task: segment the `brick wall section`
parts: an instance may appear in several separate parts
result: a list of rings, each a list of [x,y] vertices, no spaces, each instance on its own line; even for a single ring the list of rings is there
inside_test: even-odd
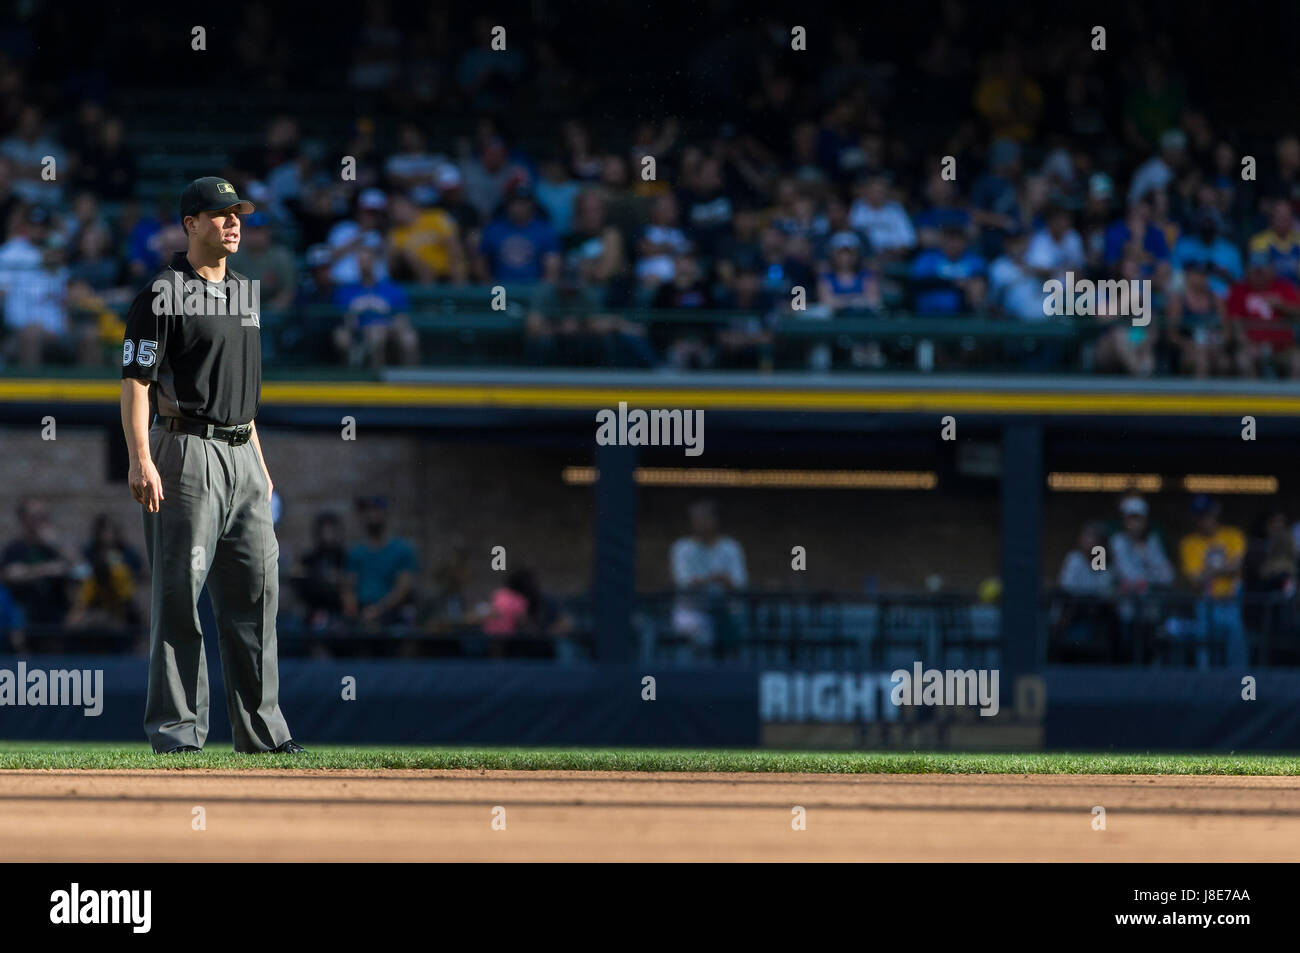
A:
[[[328,433],[266,430],[262,434],[269,465],[286,507],[278,532],[283,551],[296,555],[308,545],[312,517],[325,507],[344,513],[350,540],[360,537],[351,502],[359,494],[385,494],[391,499],[394,530],[417,543],[425,581],[439,557],[460,539],[474,552],[473,593],[484,597],[500,578],[489,570],[489,551],[505,545],[510,566],[533,565],[550,591],[573,592],[586,589],[591,573],[594,489],[563,484],[559,473],[566,464],[587,465],[591,459],[552,451],[445,443],[424,436],[365,434],[350,442]],[[982,579],[998,573],[998,506],[996,498],[958,499],[922,492],[771,490],[719,490],[648,488],[639,493],[638,587],[644,590],[668,588],[668,547],[686,531],[686,507],[703,494],[718,500],[723,529],[744,545],[752,582],[761,587],[859,592],[871,574],[883,590],[920,590],[929,573],[941,574],[946,588],[974,589]],[[60,428],[57,441],[43,441],[36,426],[0,428],[0,476],[9,504],[0,509],[0,540],[7,541],[18,532],[12,503],[34,492],[49,500],[57,528],[80,548],[96,513],[107,512],[119,519],[129,542],[144,552],[139,507],[130,498],[123,481],[107,481],[107,434],[102,428]],[[1114,519],[1117,496],[1047,493],[1042,572],[1052,581],[1085,519]],[[1153,501],[1153,516],[1176,559],[1176,541],[1188,528],[1186,495],[1172,493]],[[1243,528],[1271,501],[1247,497],[1226,497],[1225,520]],[[789,566],[794,544],[808,548],[808,571],[796,574]]]

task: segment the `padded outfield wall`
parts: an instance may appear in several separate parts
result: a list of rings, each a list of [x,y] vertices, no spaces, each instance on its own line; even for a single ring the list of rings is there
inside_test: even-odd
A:
[[[1256,677],[1255,700],[1244,700],[1238,673],[1050,668],[1013,686],[997,716],[981,717],[976,709],[904,708],[890,703],[891,672],[674,668],[634,665],[285,659],[281,664],[281,704],[296,737],[306,743],[565,746],[570,745],[856,749],[1271,751],[1300,751],[1300,671],[1261,671]],[[103,695],[98,716],[74,705],[0,705],[0,739],[144,741],[145,660],[92,656],[40,656],[22,659],[26,672],[60,670],[102,671]],[[219,670],[213,668],[210,746],[228,747],[230,737]],[[16,672],[20,659],[0,656],[0,671]],[[647,700],[646,676],[654,677],[654,700]]]

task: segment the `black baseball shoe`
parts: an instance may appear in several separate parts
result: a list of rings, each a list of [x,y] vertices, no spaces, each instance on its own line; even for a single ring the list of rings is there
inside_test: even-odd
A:
[[[295,754],[306,753],[306,749],[291,739],[271,750],[271,753],[284,754]]]
[[[180,745],[159,753],[168,754],[182,753],[201,752],[202,749],[196,746],[190,745]]]

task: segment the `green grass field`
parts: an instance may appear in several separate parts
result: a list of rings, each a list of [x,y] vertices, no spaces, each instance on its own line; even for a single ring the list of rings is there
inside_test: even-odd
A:
[[[261,770],[288,767],[323,771],[390,768],[441,769],[578,770],[685,772],[808,772],[834,774],[1071,774],[1242,775],[1300,775],[1300,756],[1101,753],[1045,753],[1011,754],[896,752],[799,752],[764,750],[552,749],[445,747],[312,746],[308,754],[298,756],[240,755],[218,746],[200,753],[161,756],[153,754],[145,744],[110,743],[0,742],[0,769],[171,770],[194,768],[230,770]]]

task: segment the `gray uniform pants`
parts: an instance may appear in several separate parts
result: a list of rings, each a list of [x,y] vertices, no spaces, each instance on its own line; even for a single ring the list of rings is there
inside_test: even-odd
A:
[[[166,430],[155,421],[149,433],[151,451],[165,492],[158,513],[143,512],[144,528],[152,575],[149,676],[144,730],[157,753],[181,745],[203,746],[208,733],[208,679],[197,602],[206,582],[217,620],[220,652],[235,751],[244,752],[266,751],[292,737],[279,707],[276,626],[278,603],[278,546],[271,517],[267,481],[252,442],[234,447],[224,441]]]

